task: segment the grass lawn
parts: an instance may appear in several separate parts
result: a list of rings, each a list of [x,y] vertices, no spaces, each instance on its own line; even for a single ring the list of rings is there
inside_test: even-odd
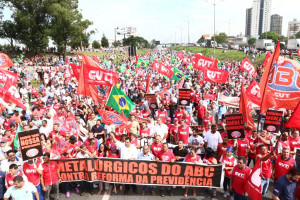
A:
[[[236,61],[240,61],[245,58],[245,53],[240,51],[228,50],[227,48],[226,53],[221,52],[224,50],[220,49],[216,49],[215,52],[215,56],[218,60],[222,61],[225,60]],[[213,48],[192,47],[179,46],[177,47],[170,47],[170,49],[178,51],[185,50],[188,52],[195,53],[201,53],[209,57],[214,56],[213,49]],[[255,66],[257,66],[263,63],[265,56],[265,54],[262,54],[261,58],[256,58],[253,64]],[[248,56],[249,60],[251,60],[251,58],[252,57]]]
[[[104,55],[118,55],[121,53],[102,52],[104,51],[95,52],[91,51],[87,51],[81,52],[83,51],[79,51],[74,53],[77,55],[82,55],[84,53],[89,56],[97,56],[102,57]],[[152,50],[150,49],[138,49],[137,52],[138,55],[141,55],[146,53]],[[127,56],[128,56],[128,52],[124,53],[122,53],[122,55]]]
[[[39,89],[40,81],[36,80],[31,80],[31,82],[32,86],[38,89]]]

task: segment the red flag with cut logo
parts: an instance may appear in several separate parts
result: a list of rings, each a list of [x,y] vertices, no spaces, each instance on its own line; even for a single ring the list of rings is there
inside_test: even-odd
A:
[[[240,67],[242,71],[243,70],[248,71],[251,76],[252,74],[252,78],[253,77],[257,76],[257,72],[255,68],[247,57],[245,57],[245,58],[242,62]]]
[[[260,87],[255,80],[253,80],[248,88],[247,87],[246,94],[247,98],[253,103],[254,103],[259,106],[260,105],[261,105],[260,91]]]
[[[115,73],[115,72],[102,69],[98,66],[96,67],[84,64],[83,63],[84,71],[83,69],[85,82],[86,84],[99,85],[110,85],[108,86],[116,85],[118,77],[117,73]]]
[[[203,68],[204,77],[204,81],[210,82],[221,83],[226,83],[229,72],[224,70],[215,69],[207,68]]]
[[[102,119],[104,124],[113,124],[119,126],[126,126],[126,124],[128,121],[129,120],[125,117],[116,113],[104,110],[102,110],[98,109],[98,112]]]
[[[290,127],[295,128],[299,130],[300,130],[300,100],[296,108],[289,119],[285,125],[285,127]]]
[[[2,96],[3,94],[5,99],[2,99],[6,102],[11,102],[15,104],[19,107],[25,110],[27,109],[25,105],[21,102],[21,98],[19,93],[15,85],[14,86],[9,78],[8,80],[5,84],[3,88],[1,88],[2,92]],[[4,100],[9,100],[7,101]],[[7,94],[8,93],[10,94]]]
[[[295,109],[298,104],[300,100],[300,65],[297,61],[288,59],[284,57],[280,57],[280,43],[278,42],[275,50],[271,58],[261,79],[261,83],[260,87],[261,91],[261,108],[260,112],[263,113],[270,108],[276,108]]]
[[[168,77],[169,78],[173,76],[173,71],[167,66],[163,65],[163,64],[156,61],[154,61],[152,65],[153,70],[159,71],[157,72],[161,74],[162,74]]]
[[[252,127],[253,130],[256,129],[252,116],[251,111],[252,111],[250,107],[250,102],[249,102],[245,93],[245,90],[243,84],[241,88],[241,93],[239,105],[239,113],[242,113],[243,115],[244,123],[245,121],[246,125]]]
[[[205,68],[209,68],[216,69],[217,67],[217,60],[212,59],[198,54],[195,54],[191,59],[192,64],[195,69],[202,70]]]
[[[262,65],[264,67],[266,67],[268,63],[270,58],[272,55],[270,52],[267,52],[265,59]]]
[[[17,83],[18,78],[19,78],[21,77],[17,74],[6,70],[0,69],[0,81],[1,83],[5,83],[9,80],[11,80],[11,83],[14,85],[18,84]]]
[[[261,171],[260,162],[261,162],[259,158],[258,158],[251,172],[245,185],[245,189],[251,199],[256,200],[262,200],[262,194],[261,177]]]
[[[0,68],[5,68],[13,66],[13,63],[7,54],[1,53],[0,54]]]

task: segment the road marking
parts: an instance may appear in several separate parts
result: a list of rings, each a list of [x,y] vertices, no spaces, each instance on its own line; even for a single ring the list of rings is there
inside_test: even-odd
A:
[[[102,200],[109,200],[110,196],[111,195],[109,195],[105,192],[102,198]]]

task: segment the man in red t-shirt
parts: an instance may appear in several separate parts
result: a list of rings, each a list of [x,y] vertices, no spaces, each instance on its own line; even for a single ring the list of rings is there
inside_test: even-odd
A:
[[[248,156],[249,146],[249,142],[247,138],[240,138],[242,139],[238,139],[235,141],[235,145],[234,146],[236,150],[237,148],[237,155],[238,157],[242,156],[246,158],[247,160]]]
[[[183,118],[180,123],[180,125],[177,130],[178,131],[174,131],[177,133],[177,139],[176,143],[178,143],[179,140],[181,140],[185,143],[183,144],[188,144],[188,140],[189,136],[192,132],[189,126],[185,124],[187,123],[186,122]]]
[[[195,112],[193,111],[197,110],[197,115],[198,125],[203,125],[203,119],[205,115],[206,111],[206,107],[203,105],[201,101],[199,101],[199,105],[198,105],[194,108],[192,112]]]
[[[291,150],[291,154],[293,154],[293,156],[296,152],[295,153],[295,148],[300,148],[300,139],[299,132],[298,130],[294,130],[292,134],[293,135],[288,138],[289,142],[289,145]]]
[[[42,165],[42,170],[43,172],[41,176],[41,183],[43,191],[45,192],[44,197],[45,200],[49,200],[51,191],[54,193],[55,199],[58,199],[59,197],[59,183],[63,182],[62,181],[60,175],[59,167],[55,161],[51,161],[50,159],[50,155],[49,153],[45,153],[43,156],[43,160],[44,162]]]
[[[158,158],[159,154],[162,152],[163,148],[163,143],[161,143],[161,138],[159,135],[155,137],[155,141],[156,142],[152,143],[151,148],[152,154],[156,157],[154,158]]]
[[[230,191],[232,191],[234,195],[234,199],[246,199],[246,197],[244,195],[245,191],[245,187],[244,187],[247,181],[251,171],[251,168],[247,167],[246,164],[246,158],[244,157],[239,157],[238,160],[238,165],[235,166],[232,171],[230,182]]]
[[[277,155],[277,159],[275,160],[273,177],[275,182],[276,182],[277,179],[284,175],[288,173],[289,170],[293,168],[295,164],[295,160],[291,157],[290,150],[291,149],[287,148],[288,147],[282,149],[282,153],[281,155]]]

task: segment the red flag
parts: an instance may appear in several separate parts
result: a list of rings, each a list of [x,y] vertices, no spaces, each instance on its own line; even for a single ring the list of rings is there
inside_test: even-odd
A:
[[[85,82],[86,84],[99,85],[110,85],[108,86],[116,85],[116,84],[118,77],[117,73],[99,68],[100,67],[95,67],[83,64],[84,68],[84,76]]]
[[[204,56],[202,56],[198,54],[195,55],[191,58],[192,64],[195,69],[202,70],[205,68],[210,68],[214,69],[217,68],[217,60],[212,59]]]
[[[169,78],[173,76],[173,71],[169,67],[162,64],[163,63],[159,63],[156,61],[154,61],[152,65],[153,70],[157,70],[158,72],[159,73],[164,75],[168,77]]]
[[[69,133],[70,131],[71,135],[79,136],[81,134],[78,123],[77,122],[74,115],[71,113],[69,113],[65,120],[65,126],[67,129]]]
[[[82,63],[83,65],[87,65],[95,67],[101,68],[99,64],[95,62],[95,61],[85,54],[83,54],[82,57]]]
[[[178,89],[181,89],[183,86],[185,78],[185,76],[183,76],[182,80],[178,82]]]
[[[291,116],[285,125],[285,127],[290,127],[295,128],[299,130],[300,128],[300,100],[296,108]]]
[[[251,199],[256,200],[262,200],[262,195],[261,178],[261,172],[260,161],[259,157],[255,163],[255,165],[252,170],[250,175],[249,176],[245,186],[246,191],[251,198]]]
[[[67,67],[64,73],[63,77],[67,79],[71,77],[71,74],[68,67]]]
[[[6,103],[11,102],[15,104],[19,107],[25,110],[27,109],[25,105],[21,102],[21,99],[18,91],[16,87],[16,85],[15,87],[9,79],[5,84],[3,88],[1,88],[2,92],[2,95],[4,95],[5,100],[3,101],[8,102]],[[8,100],[9,101],[4,101],[6,100]],[[6,93],[8,92],[9,94]]]
[[[159,95],[163,98],[166,93],[170,98],[171,95],[167,88],[164,88],[164,89]]]
[[[244,123],[245,121],[246,125],[252,127],[253,131],[256,128],[254,124],[254,123],[251,112],[250,103],[249,104],[245,91],[243,84],[241,88],[241,93],[239,105],[239,113],[242,113],[243,115]]]
[[[217,95],[215,94],[205,94],[204,97],[206,100],[210,100],[214,101],[216,99]]]
[[[260,87],[259,86],[255,80],[253,80],[248,88],[247,87],[246,94],[247,98],[253,103],[255,103],[257,105],[261,105],[260,91]]]
[[[184,57],[183,53],[180,51],[177,53],[177,57],[178,56],[181,61]]]
[[[204,81],[210,82],[221,83],[226,83],[229,72],[227,71],[216,69],[207,68],[203,68],[204,77]]]
[[[5,83],[9,80],[11,80],[12,85],[16,85],[17,84],[17,80],[21,77],[18,74],[8,71],[1,69],[0,70],[0,81],[1,83]]]
[[[101,62],[100,61],[96,56],[92,56],[93,60],[97,63]]]
[[[242,71],[243,70],[248,71],[252,76],[253,77],[257,76],[257,72],[255,68],[246,56],[245,58],[242,62],[240,67]]]
[[[5,68],[13,66],[13,62],[11,60],[8,56],[9,55],[3,54],[5,53],[0,53],[0,68]]]
[[[77,64],[70,63],[70,65],[72,68],[73,73],[77,80],[79,80],[80,70],[80,66],[75,65]]]
[[[147,75],[146,89],[145,93],[148,94],[150,85],[150,77],[151,76]]]
[[[275,50],[270,60],[262,77],[260,86],[261,92],[261,113],[266,112],[267,109],[272,108],[276,108],[295,109],[295,108],[300,100],[300,65],[297,61],[288,59],[284,57],[279,58],[280,52],[280,43],[278,42]]]
[[[262,65],[264,67],[266,67],[268,63],[270,58],[272,55],[270,52],[267,52],[265,59]]]
[[[77,55],[78,60],[82,61],[80,60],[82,60],[82,55]]]
[[[106,124],[114,124],[118,126],[126,126],[126,124],[128,121],[129,120],[125,117],[116,113],[108,111],[103,110],[99,110],[98,108],[98,112],[102,119],[105,125]]]

